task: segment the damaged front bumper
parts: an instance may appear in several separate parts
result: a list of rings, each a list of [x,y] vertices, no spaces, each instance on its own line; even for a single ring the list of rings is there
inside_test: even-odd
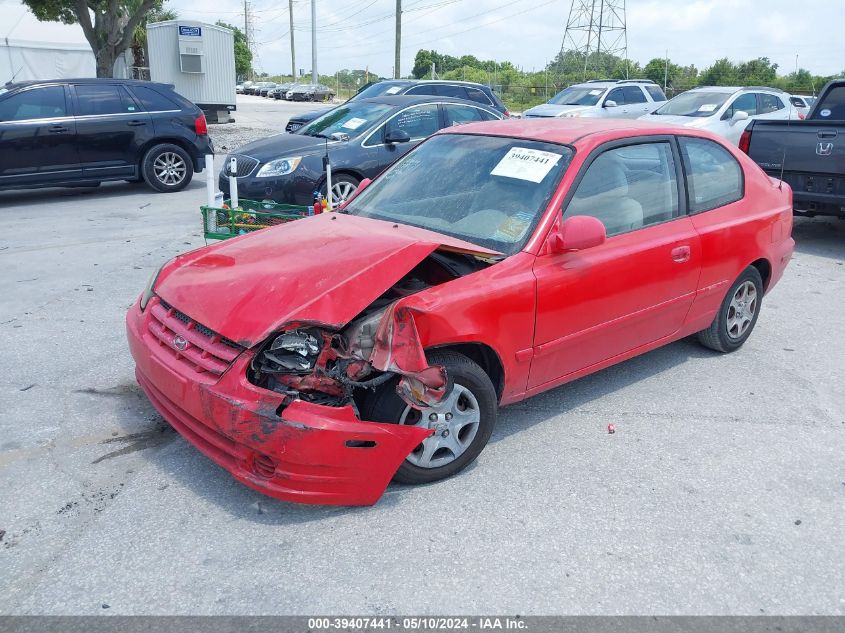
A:
[[[243,351],[221,376],[198,372],[152,334],[149,329],[149,310],[141,312],[137,302],[127,314],[127,332],[130,349],[136,363],[136,378],[153,405],[174,428],[198,449],[241,482],[271,497],[293,502],[338,505],[370,505],[378,500],[401,463],[418,444],[432,433],[430,429],[362,421],[357,418],[351,406],[330,407],[297,400],[282,408],[284,396],[252,385],[245,376],[254,352]]]

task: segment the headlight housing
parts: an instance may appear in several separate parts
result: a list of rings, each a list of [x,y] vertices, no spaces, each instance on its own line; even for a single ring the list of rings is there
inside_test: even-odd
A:
[[[302,156],[298,157],[289,157],[276,159],[268,162],[261,167],[255,177],[273,177],[286,175],[295,171],[301,162]]]
[[[276,336],[260,355],[261,370],[268,373],[294,373],[309,372],[313,370],[322,348],[322,338],[318,331],[306,329],[284,332]]]
[[[165,264],[162,264],[150,277],[143,292],[139,303],[141,311],[143,311],[154,294],[155,285],[160,274]]]
[[[584,113],[581,111],[576,111],[572,112],[568,112],[563,114],[562,117],[567,118],[581,117]]]

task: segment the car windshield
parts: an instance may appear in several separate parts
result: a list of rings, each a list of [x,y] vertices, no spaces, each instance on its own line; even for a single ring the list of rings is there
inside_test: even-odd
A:
[[[583,87],[573,86],[565,89],[554,96],[548,103],[556,105],[578,105],[589,106],[596,105],[601,97],[605,92],[607,88]]]
[[[398,161],[347,205],[345,213],[410,225],[443,233],[508,255],[518,252],[531,236],[572,156],[572,149],[562,145],[502,137],[447,134],[434,136]]]
[[[705,91],[690,91],[676,96],[656,111],[653,114],[695,117],[708,117],[715,114],[733,93],[729,92]]]
[[[399,85],[389,82],[377,82],[365,88],[348,100],[353,101],[380,96],[388,94],[392,95],[397,94],[401,91],[404,86],[400,84]]]
[[[297,133],[310,136],[330,137],[334,134],[343,134],[353,139],[369,129],[388,112],[394,108],[390,105],[377,103],[351,103],[334,109],[303,127]]]

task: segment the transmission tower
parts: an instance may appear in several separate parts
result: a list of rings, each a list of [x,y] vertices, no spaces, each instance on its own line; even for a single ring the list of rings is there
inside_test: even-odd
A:
[[[248,0],[244,0],[244,33],[246,40],[247,47],[253,55],[253,61],[255,62],[256,58],[255,53],[255,35],[254,22],[252,10],[252,3]],[[254,72],[253,75],[250,79],[254,79]],[[254,62],[253,64],[253,71],[254,69]]]
[[[561,49],[562,69],[564,73],[582,73],[585,79],[591,74],[603,75],[607,72],[602,64],[602,54],[617,56],[626,60],[626,77],[627,75],[627,38],[625,12],[625,0],[572,0],[571,7]]]

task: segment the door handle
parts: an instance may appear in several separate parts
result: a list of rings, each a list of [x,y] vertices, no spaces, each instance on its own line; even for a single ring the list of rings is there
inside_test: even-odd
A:
[[[128,125],[133,127],[142,126],[146,125],[146,122],[141,120],[133,120],[128,122]]]
[[[671,254],[673,261],[677,263],[685,263],[690,260],[691,255],[691,251],[690,247],[685,245],[686,246],[680,246],[672,249]]]
[[[63,133],[68,132],[68,127],[60,125],[54,125],[49,128],[49,132],[52,133]]]
[[[837,137],[837,131],[834,129],[824,129],[818,131],[817,136],[822,139],[827,138],[833,138]]]

